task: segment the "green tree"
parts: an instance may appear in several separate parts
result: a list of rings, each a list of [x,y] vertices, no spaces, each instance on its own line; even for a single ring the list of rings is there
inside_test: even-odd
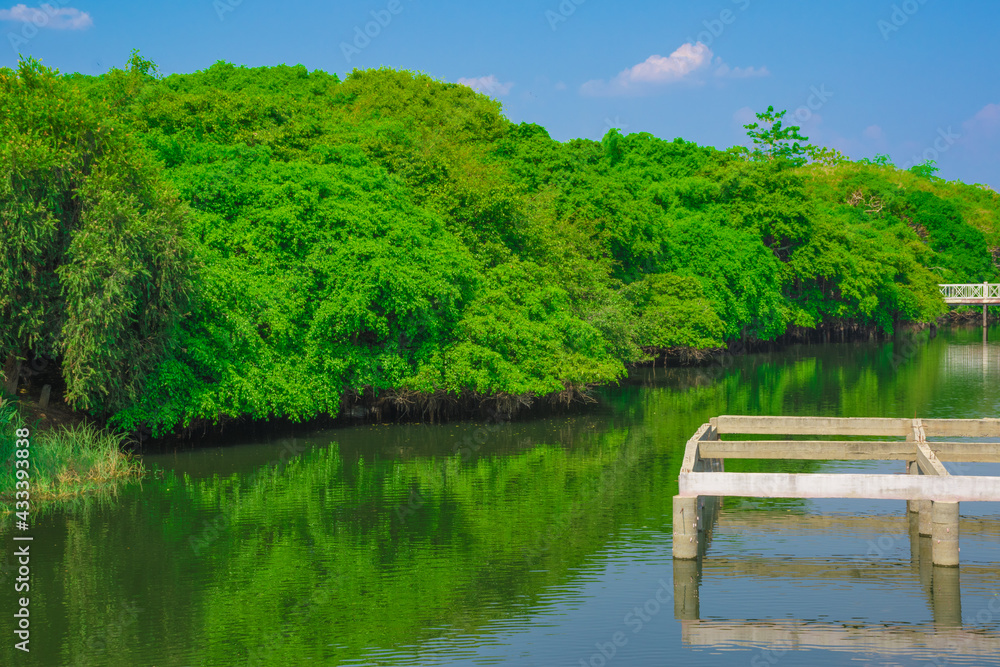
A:
[[[86,99],[72,84],[33,58],[21,59],[17,70],[0,69],[0,135],[5,138],[0,157],[0,350],[7,359],[41,355],[58,358],[67,384],[67,401],[76,408],[108,412],[130,404],[138,397],[145,375],[159,360],[169,342],[165,334],[182,310],[190,283],[190,263],[180,234],[186,208],[160,179],[160,172],[120,124],[107,104]]]
[[[796,329],[841,326],[888,331],[899,321],[930,321],[943,310],[932,266],[960,274],[978,272],[1000,239],[996,224],[1000,198],[983,190],[847,162],[838,151],[812,146],[770,106],[749,128],[756,149],[721,151],[682,140],[609,131],[602,140],[554,141],[542,127],[508,122],[498,103],[467,88],[403,70],[355,70],[345,80],[300,66],[247,68],[220,62],[200,72],[158,78],[153,64],[134,53],[127,69],[95,77],[63,76],[58,97],[84,112],[67,146],[90,146],[99,168],[105,152],[140,160],[135,140],[148,148],[185,205],[123,242],[108,222],[79,242],[69,233],[64,245],[111,264],[104,279],[45,273],[59,283],[53,291],[14,296],[9,319],[39,310],[38,323],[96,285],[114,286],[127,273],[114,263],[145,268],[157,253],[142,244],[169,249],[179,228],[199,264],[183,319],[159,318],[163,354],[135,402],[125,392],[115,421],[129,428],[144,422],[163,432],[202,420],[300,418],[337,413],[344,398],[362,394],[379,404],[432,413],[440,405],[478,405],[485,398],[518,406],[621,378],[628,364],[665,351],[683,356],[741,339],[773,340]],[[146,181],[111,163],[63,188],[119,207],[123,230],[141,229],[129,215],[142,213]],[[40,117],[3,135],[6,166],[19,186],[22,166],[49,158],[22,148],[24,131],[45,126]],[[186,290],[156,276],[155,266],[141,279],[164,285],[144,312],[160,313]],[[93,335],[60,325],[52,336],[72,335],[94,360],[94,341],[122,336],[102,330]],[[37,166],[33,192],[55,187],[66,173]],[[82,197],[43,206],[64,208],[67,230],[98,215],[71,217]],[[929,190],[955,208],[940,208],[911,194]],[[66,122],[74,115],[41,105],[42,115]],[[109,318],[140,302],[112,299]],[[74,306],[80,325],[96,326],[87,308]],[[36,209],[25,204],[17,215],[27,221]]]
[[[808,152],[813,146],[800,144],[799,141],[808,141],[808,138],[799,134],[800,126],[784,126],[782,119],[788,111],[775,112],[774,107],[770,105],[765,112],[755,114],[759,122],[743,125],[756,147],[751,155],[756,159],[771,161],[776,160],[781,160],[793,165],[805,164]]]
[[[858,163],[885,167],[893,167],[895,166],[887,154],[877,154],[872,158],[863,158],[857,161]]]
[[[936,165],[936,161],[932,160],[927,160],[922,163],[914,165],[908,169],[910,172],[922,178],[930,180],[934,180],[938,178],[936,175],[940,170]]]

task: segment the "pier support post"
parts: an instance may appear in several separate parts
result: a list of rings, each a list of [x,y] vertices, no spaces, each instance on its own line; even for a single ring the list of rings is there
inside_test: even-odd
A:
[[[919,542],[920,538],[919,534],[918,517],[915,512],[908,512],[907,515],[910,550],[911,567],[915,570],[919,571],[920,561]]]
[[[908,512],[918,513],[918,534],[921,536],[930,536],[932,533],[932,501],[926,500],[906,500]],[[907,462],[908,473],[917,475],[922,474],[916,461]]]
[[[934,565],[932,579],[932,611],[934,625],[940,628],[954,628],[962,626],[960,581],[960,568]]]
[[[933,573],[934,569],[932,561],[932,538],[924,536],[918,536],[919,568],[919,580],[922,588],[929,602],[933,604]]]
[[[699,543],[699,500],[697,496],[682,496],[678,495],[673,497],[673,542],[672,549],[674,558],[688,560],[697,559]]]
[[[932,536],[933,532],[933,502],[929,500],[920,500],[915,502],[918,508],[919,523],[919,535],[924,536]]]
[[[919,471],[916,460],[906,462],[906,469],[908,474],[919,474]],[[908,500],[906,502],[908,513],[915,513],[919,512],[918,501]],[[908,435],[907,440],[911,442],[912,437]]]
[[[938,502],[934,501],[932,511],[932,559],[935,566],[957,567],[959,563],[959,502]]]
[[[675,560],[673,564],[674,602],[674,614],[676,619],[683,620],[698,620],[700,616],[699,593],[701,574],[701,562],[697,560]]]

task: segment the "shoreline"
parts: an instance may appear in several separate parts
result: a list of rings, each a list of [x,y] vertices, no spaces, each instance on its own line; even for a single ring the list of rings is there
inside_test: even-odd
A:
[[[119,485],[141,480],[147,472],[140,458],[128,448],[128,440],[125,435],[112,432],[91,421],[83,420],[68,425],[64,423],[48,427],[38,426],[38,419],[29,421],[25,413],[32,413],[31,406],[25,406],[22,401],[0,398],[0,459],[5,462],[4,469],[9,473],[0,478],[0,515],[12,513],[16,498],[15,478],[13,472],[16,448],[15,432],[21,428],[28,428],[30,433],[30,488],[31,500],[34,505],[66,502],[86,496],[113,494],[117,492]]]
[[[125,458],[120,464],[141,462],[131,457],[139,453],[164,451],[183,442],[183,448],[196,448],[209,438],[217,443],[270,434],[377,423],[437,423],[483,419],[516,420],[556,412],[575,412],[597,402],[593,392],[624,382],[631,371],[652,367],[709,367],[728,357],[779,351],[793,345],[818,345],[847,342],[886,342],[899,336],[930,330],[933,337],[941,327],[979,328],[980,311],[966,313],[953,310],[933,323],[899,323],[895,334],[890,336],[849,322],[816,329],[794,329],[771,341],[733,341],[727,347],[704,350],[681,348],[661,351],[645,360],[626,365],[625,374],[615,383],[574,386],[544,396],[499,394],[486,395],[470,392],[456,396],[441,392],[429,395],[403,390],[389,390],[376,397],[371,390],[345,392],[338,416],[318,415],[302,421],[294,421],[286,417],[250,421],[240,417],[225,418],[219,423],[198,422],[178,429],[163,437],[153,438],[146,432],[118,433],[98,424],[83,414],[51,406],[44,410],[37,406],[37,397],[23,389],[16,400],[22,417],[35,422],[50,421],[37,427],[37,434],[61,433],[65,429],[88,429],[93,432],[90,438],[104,437],[117,439],[119,452]],[[46,495],[36,491],[35,497],[56,501],[72,498],[99,490],[85,485],[78,490]],[[138,475],[127,474],[121,479],[109,478],[105,481],[112,486],[146,474],[143,469]],[[63,470],[63,479],[70,479],[80,471]],[[0,486],[0,503],[10,501]],[[1000,317],[990,316],[990,323],[1000,322]]]
[[[160,438],[134,436],[147,451],[165,451],[176,445],[194,449],[211,437],[214,443],[227,442],[273,434],[380,423],[441,423],[495,419],[509,421],[536,417],[551,413],[575,412],[597,402],[593,392],[622,383],[633,370],[654,367],[709,367],[728,357],[776,352],[794,345],[820,345],[847,342],[888,342],[901,335],[910,335],[926,331],[933,337],[941,327],[979,328],[979,324],[970,318],[955,319],[945,316],[932,323],[901,323],[893,336],[843,327],[843,331],[808,330],[813,335],[787,334],[774,341],[760,342],[735,341],[727,347],[710,350],[675,350],[670,354],[627,365],[625,374],[617,382],[583,387],[569,387],[563,391],[542,396],[522,396],[506,394],[482,395],[471,393],[455,396],[440,393],[431,395],[395,390],[376,396],[370,391],[345,393],[338,416],[320,415],[299,422],[283,417],[253,421],[230,418],[219,424],[197,423]],[[991,323],[1000,322],[1000,318],[990,317]]]

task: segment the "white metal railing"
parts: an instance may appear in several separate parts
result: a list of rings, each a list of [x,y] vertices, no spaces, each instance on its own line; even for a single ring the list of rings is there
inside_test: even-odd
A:
[[[1000,298],[1000,284],[976,283],[978,284],[939,284],[942,296],[946,299],[971,299],[994,298]]]

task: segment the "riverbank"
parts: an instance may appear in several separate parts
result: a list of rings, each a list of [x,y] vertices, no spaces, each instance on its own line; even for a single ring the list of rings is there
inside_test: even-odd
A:
[[[370,389],[344,392],[337,415],[322,414],[298,421],[283,416],[260,420],[242,416],[223,416],[215,423],[202,419],[154,439],[149,428],[141,428],[126,435],[115,434],[87,421],[86,415],[64,407],[63,387],[56,384],[50,405],[44,410],[37,405],[42,382],[55,382],[59,372],[50,368],[47,375],[28,378],[21,390],[21,413],[26,422],[35,424],[43,438],[54,433],[55,449],[63,449],[57,460],[78,462],[64,464],[53,477],[62,491],[46,491],[49,498],[69,497],[98,489],[102,486],[141,477],[144,472],[124,449],[152,452],[170,449],[183,440],[188,448],[197,440],[209,437],[216,443],[277,433],[302,432],[362,423],[439,423],[473,419],[510,421],[516,419],[579,412],[595,402],[594,393],[617,383],[570,386],[559,392],[544,395],[499,393],[491,394],[468,391],[456,395],[448,392],[426,393],[397,389],[375,393]],[[706,367],[722,364],[724,359],[750,354],[779,352],[789,346],[891,340],[893,336],[847,321],[815,329],[795,329],[772,341],[732,341],[727,347],[710,349],[676,348],[653,353],[643,362],[628,365],[629,370],[649,366]],[[979,321],[955,309],[933,323],[899,323],[896,336],[913,336],[929,330],[932,338],[940,327],[976,328]],[[68,445],[74,434],[82,434],[79,452]],[[0,485],[0,500],[8,499],[9,490]],[[117,448],[98,443],[114,439]],[[91,464],[79,462],[80,456],[94,460]],[[990,323],[1000,322],[1000,317],[991,314]]]
[[[89,421],[77,419],[51,425],[38,427],[41,421],[33,409],[12,399],[0,399],[0,460],[4,461],[3,474],[0,478],[0,514],[12,511],[17,489],[14,468],[16,445],[15,431],[26,426],[30,429],[30,453],[29,460],[30,497],[33,503],[66,500],[89,494],[115,493],[120,485],[139,480],[146,473],[142,463],[127,450],[128,438],[124,435],[110,432]]]
[[[278,417],[265,420],[254,420],[244,417],[227,417],[215,424],[202,420],[161,438],[151,438],[148,430],[137,432],[133,437],[141,443],[143,451],[166,450],[177,446],[179,440],[188,442],[183,447],[191,447],[191,441],[211,436],[213,444],[279,434],[299,433],[361,424],[396,423],[444,423],[465,420],[506,421],[577,413],[596,403],[595,394],[626,381],[624,377],[615,382],[569,387],[563,391],[544,395],[485,394],[468,391],[457,395],[441,392],[431,394],[404,390],[389,390],[375,394],[372,390],[344,392],[337,416],[321,415],[299,421]],[[645,367],[686,367],[707,369],[728,367],[734,358],[761,353],[780,353],[793,345],[821,346],[828,343],[883,342],[917,336],[933,338],[940,328],[977,328],[978,322],[945,316],[932,323],[900,323],[894,336],[846,323],[814,330],[793,331],[773,341],[733,341],[725,348],[702,349],[676,348],[653,354],[644,362],[627,365],[630,371]]]

